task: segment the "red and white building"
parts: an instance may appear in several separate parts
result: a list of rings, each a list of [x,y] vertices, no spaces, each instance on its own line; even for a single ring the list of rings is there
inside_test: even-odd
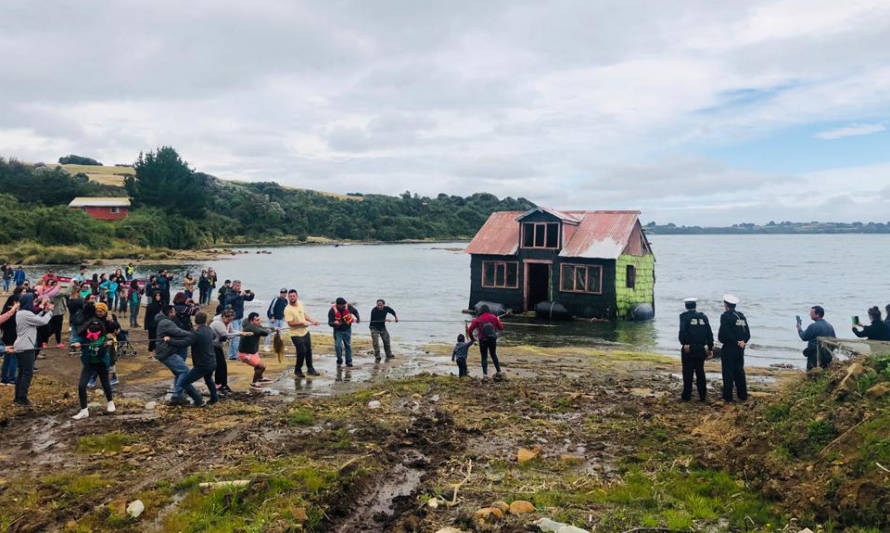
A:
[[[126,197],[75,197],[69,204],[69,208],[79,209],[96,219],[103,220],[114,220],[126,218],[131,204],[130,199]]]

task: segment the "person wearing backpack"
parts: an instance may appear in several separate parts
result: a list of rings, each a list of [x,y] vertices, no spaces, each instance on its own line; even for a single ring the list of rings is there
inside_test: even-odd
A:
[[[288,304],[287,293],[287,289],[282,288],[278,297],[272,299],[266,313],[271,329],[278,328],[284,328],[288,326],[284,322],[284,311]],[[267,336],[265,342],[264,351],[269,353],[272,336]]]
[[[481,361],[483,373],[483,379],[487,379],[488,373],[488,357],[489,353],[496,370],[495,379],[499,381],[504,379],[496,352],[498,332],[505,330],[503,324],[497,316],[490,312],[488,306],[481,305],[479,314],[470,324],[467,330],[471,340],[476,338],[474,332],[478,330],[478,339],[481,356]]]

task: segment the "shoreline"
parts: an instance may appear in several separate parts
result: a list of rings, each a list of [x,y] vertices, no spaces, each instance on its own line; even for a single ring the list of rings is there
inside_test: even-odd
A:
[[[318,237],[311,237],[304,241],[263,241],[240,243],[220,243],[210,247],[178,250],[174,249],[124,245],[106,250],[89,249],[83,246],[71,246],[53,245],[31,242],[14,243],[0,246],[0,261],[30,266],[75,265],[102,266],[110,262],[133,263],[139,265],[172,264],[181,264],[199,261],[219,260],[249,252],[239,252],[238,249],[273,248],[292,246],[374,246],[394,244],[424,244],[467,243],[469,239],[412,239],[396,241],[362,240],[337,240]]]

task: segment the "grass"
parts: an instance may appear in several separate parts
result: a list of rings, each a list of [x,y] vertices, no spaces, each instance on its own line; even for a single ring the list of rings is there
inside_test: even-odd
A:
[[[63,474],[53,475],[42,479],[43,484],[54,488],[62,492],[62,494],[71,498],[75,498],[91,494],[96,492],[107,484],[98,474],[85,475]]]
[[[262,462],[252,462],[224,472],[220,477],[231,479],[251,479],[252,483],[246,487],[222,487],[210,490],[200,488],[199,483],[216,477],[208,473],[194,474],[181,482],[173,489],[184,494],[178,505],[163,521],[163,531],[197,532],[202,531],[237,532],[255,532],[273,530],[290,530],[297,523],[300,510],[305,511],[307,518],[303,524],[306,530],[315,530],[324,519],[328,498],[354,483],[358,483],[370,472],[361,468],[345,473],[339,472],[334,466],[304,457],[289,457],[284,459]]]
[[[80,453],[120,452],[123,446],[137,442],[138,438],[137,436],[120,432],[114,432],[103,435],[87,436],[79,438],[76,449]]]
[[[46,245],[29,241],[0,246],[0,260],[7,261],[17,264],[31,265],[40,264],[76,264],[106,259],[125,259],[156,260],[171,259],[177,257],[174,251],[164,248],[150,248],[137,246],[123,241],[116,240],[111,246],[100,249],[96,249],[85,246]]]
[[[127,176],[135,175],[135,171],[132,167],[110,166],[79,165],[74,164],[55,165],[60,166],[71,175],[82,173],[86,174],[90,180],[101,184],[122,187],[124,184],[124,178]]]
[[[312,410],[305,408],[297,408],[288,412],[285,419],[287,424],[289,425],[308,426],[313,424],[315,420],[315,416]]]

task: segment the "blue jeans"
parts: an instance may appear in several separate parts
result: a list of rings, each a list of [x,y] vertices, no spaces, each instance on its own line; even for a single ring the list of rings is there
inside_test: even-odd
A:
[[[174,388],[173,397],[182,397],[183,387],[182,387],[179,379],[181,375],[184,375],[190,371],[183,358],[177,354],[173,353],[164,359],[157,359],[163,364],[174,374]]]
[[[11,278],[4,278],[3,281],[4,291],[7,292],[9,291],[10,286],[11,282]]]
[[[270,319],[270,326],[273,330],[277,327],[282,328],[286,327],[286,323],[280,319]],[[266,351],[269,351],[270,347],[271,341],[274,335],[271,334],[266,336],[265,347]]]
[[[229,339],[228,357],[230,360],[237,359],[238,350],[240,343],[240,337],[234,336]],[[231,324],[232,331],[240,331],[242,328],[242,319],[234,319]]]
[[[343,363],[344,349],[345,351],[345,361],[348,366],[352,364],[351,333],[351,331],[334,331],[334,340],[337,363],[339,365]]]
[[[177,379],[177,385],[191,397],[195,405],[201,405],[203,402],[201,394],[195,388],[192,383],[203,378],[209,390],[211,401],[214,402],[218,401],[218,394],[213,379],[213,369],[193,368],[186,373],[180,374]]]
[[[15,383],[16,379],[17,361],[16,357],[14,353],[4,353],[2,368],[0,371],[0,382],[5,383]],[[0,346],[4,346],[1,342]]]

